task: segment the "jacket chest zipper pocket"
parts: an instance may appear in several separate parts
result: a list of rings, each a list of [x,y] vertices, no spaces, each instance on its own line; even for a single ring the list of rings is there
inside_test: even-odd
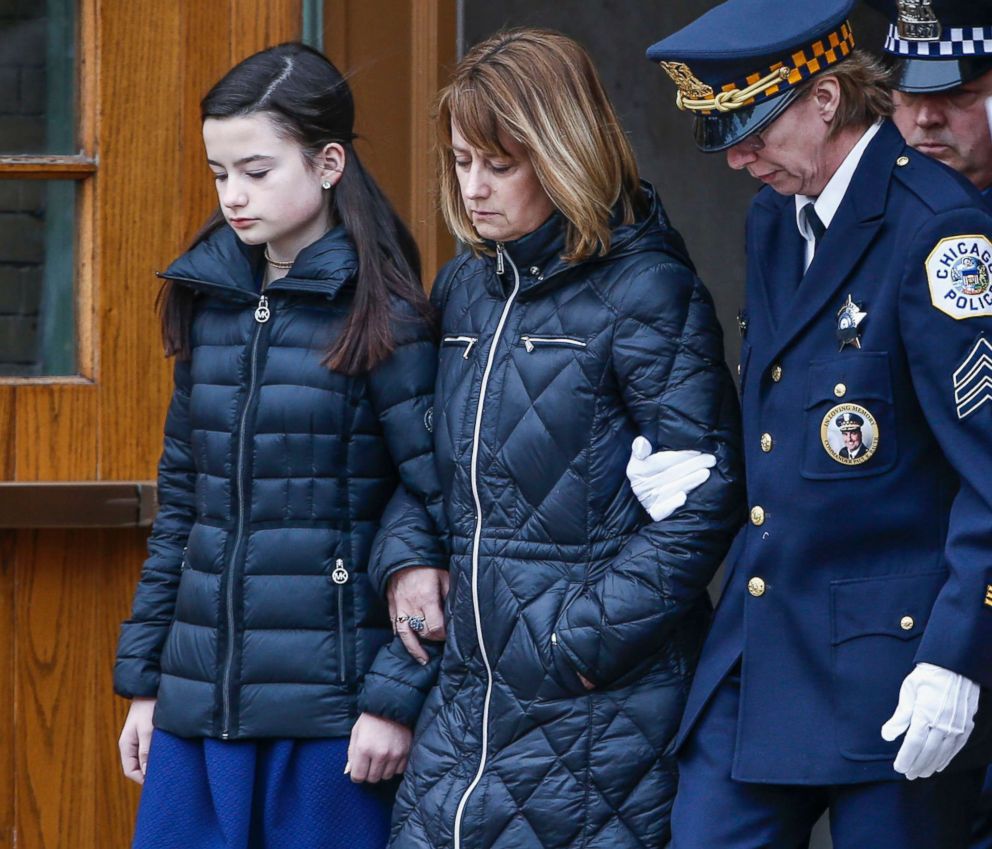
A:
[[[451,335],[442,337],[442,345],[461,346],[465,347],[463,355],[463,359],[468,359],[472,349],[479,338],[462,335]]]
[[[344,603],[345,599],[345,585],[350,577],[342,559],[338,558],[335,562],[335,567],[331,575],[331,580],[337,587],[337,606],[339,662],[339,681],[346,682],[345,617]]]
[[[536,336],[532,335],[525,335],[520,337],[522,343],[528,353],[533,353],[537,347],[570,347],[583,349],[587,347],[587,343],[581,340],[568,337]]]

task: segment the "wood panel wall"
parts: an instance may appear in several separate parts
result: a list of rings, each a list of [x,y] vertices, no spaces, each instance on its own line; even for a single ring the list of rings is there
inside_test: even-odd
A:
[[[33,481],[145,480],[154,477],[170,375],[157,340],[154,301],[158,286],[153,272],[167,266],[214,206],[213,190],[203,158],[197,105],[200,97],[232,63],[269,44],[300,37],[300,0],[233,0],[205,3],[200,0],[80,0],[82,152],[99,159],[96,174],[82,185],[78,229],[81,377],[67,380],[5,381],[0,387],[0,480]],[[144,552],[145,530],[21,530],[0,532],[0,849],[111,849],[128,846],[139,789],[120,774],[115,744],[127,705],[112,694],[111,673],[119,622],[125,617]]]
[[[386,191],[410,227],[421,250],[425,285],[429,288],[439,267],[454,255],[454,244],[438,212],[434,175],[432,106],[436,94],[456,61],[457,12],[455,0],[325,0],[324,43],[326,53],[349,79],[356,101],[356,150]]]
[[[171,378],[158,341],[154,302],[159,285],[153,276],[174,258],[216,205],[203,155],[198,114],[198,99],[233,63],[263,47],[301,36],[301,0],[80,0],[82,153],[97,160],[96,173],[82,183],[78,215],[80,377],[0,382],[0,481],[139,481],[154,478]],[[0,849],[114,849],[128,846],[140,790],[120,774],[115,743],[128,705],[112,695],[111,671],[116,640],[144,555],[145,530],[29,530],[0,531]],[[429,105],[455,54],[455,0],[325,0],[327,52],[351,75],[359,106],[360,150],[422,245],[427,280],[454,249],[433,205]]]

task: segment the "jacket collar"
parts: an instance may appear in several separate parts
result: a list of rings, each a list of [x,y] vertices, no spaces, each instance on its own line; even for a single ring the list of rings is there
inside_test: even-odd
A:
[[[839,292],[880,229],[888,199],[889,186],[897,158],[907,147],[893,122],[885,121],[865,152],[830,226],[765,352],[764,359],[770,362],[827,306],[833,304]],[[768,307],[775,294],[767,291],[770,281],[775,280],[774,265],[778,259],[770,235],[782,215],[794,216],[794,200],[766,189],[755,200],[756,223],[754,232],[755,244],[748,247],[758,252],[758,278],[754,281],[759,309]]]
[[[240,300],[254,300],[259,296],[258,281],[263,259],[262,247],[245,245],[228,225],[224,225],[173,262],[160,277],[188,285],[196,290]],[[342,226],[331,230],[299,253],[287,276],[273,282],[266,291],[306,292],[333,298],[355,277],[358,267],[357,255],[353,243]]]
[[[563,272],[585,267],[608,258],[612,260],[625,255],[650,250],[660,250],[668,253],[694,270],[682,237],[672,226],[656,191],[651,184],[641,181],[641,187],[647,202],[646,211],[629,224],[622,224],[619,206],[613,210],[611,246],[606,258],[596,255],[579,263],[568,263],[561,257],[565,250],[566,234],[566,218],[559,212],[554,212],[539,228],[514,241],[502,243],[502,248],[517,267],[521,275],[520,293],[524,294],[553,285],[551,278],[557,278]],[[498,247],[496,242],[486,241],[487,247],[495,253]]]

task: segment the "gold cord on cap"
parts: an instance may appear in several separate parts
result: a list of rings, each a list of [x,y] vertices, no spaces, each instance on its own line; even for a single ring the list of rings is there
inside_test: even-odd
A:
[[[846,58],[856,46],[850,22],[844,22],[838,29],[804,48],[795,50],[784,60],[749,75],[744,79],[726,84],[720,93],[715,93],[711,86],[698,79],[685,63],[663,61],[659,64],[675,83],[678,89],[676,103],[679,109],[708,114],[714,112],[725,113],[753,105],[763,94],[768,99],[789,88],[797,85]]]

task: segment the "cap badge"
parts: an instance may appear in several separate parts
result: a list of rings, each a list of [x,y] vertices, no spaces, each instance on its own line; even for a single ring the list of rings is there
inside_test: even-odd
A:
[[[697,78],[686,64],[679,62],[673,62],[661,61],[660,65],[673,81],[683,97],[692,100],[706,100],[714,97],[714,90]]]
[[[841,351],[848,345],[853,345],[856,349],[861,349],[859,325],[867,317],[867,313],[860,308],[862,307],[854,302],[850,293],[837,314],[836,336],[839,342]]]
[[[898,0],[898,38],[909,41],[939,41],[942,33],[942,27],[933,10],[933,0]]]

